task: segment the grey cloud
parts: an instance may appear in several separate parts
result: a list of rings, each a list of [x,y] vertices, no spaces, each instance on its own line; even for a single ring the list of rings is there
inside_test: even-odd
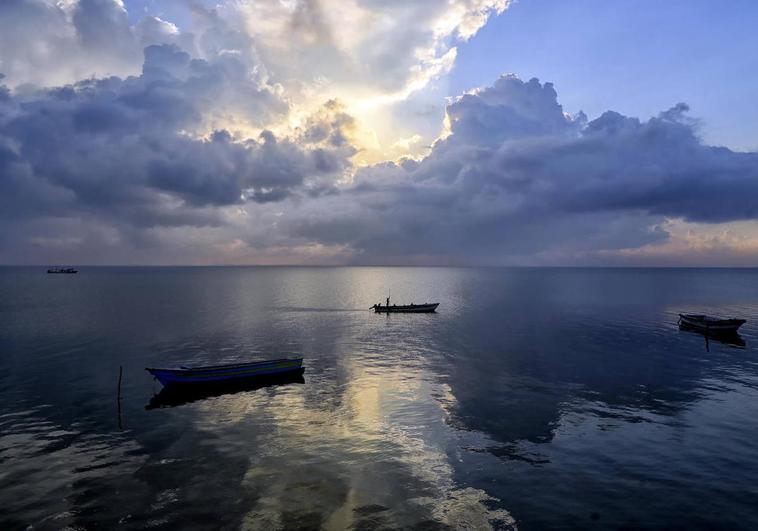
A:
[[[229,131],[219,130],[203,140],[187,134],[213,113],[233,112],[255,125],[286,116],[288,105],[254,76],[245,76],[246,66],[230,56],[211,61],[195,59],[171,44],[146,47],[143,74],[123,79],[115,77],[85,81],[65,87],[18,92],[0,91],[0,217],[18,222],[34,223],[35,230],[42,230],[39,220],[48,218],[52,232],[65,219],[88,219],[138,239],[134,228],[147,230],[157,226],[219,226],[225,223],[222,207],[253,202],[262,203],[277,202],[295,194],[316,195],[350,166],[351,147],[279,138],[265,130],[258,139],[235,139]],[[340,120],[324,125],[314,121],[313,127],[326,127],[332,136],[340,133]],[[11,230],[7,223],[1,230]]]
[[[73,9],[72,20],[79,40],[84,48],[88,49],[95,53],[119,56],[133,54],[135,50],[132,33],[129,27],[128,16],[126,10],[113,0],[79,0]]]
[[[657,226],[666,216],[701,222],[720,222],[758,218],[758,155],[704,145],[697,136],[697,123],[687,117],[688,107],[682,103],[644,122],[609,111],[588,124],[583,114],[572,117],[564,114],[552,85],[505,76],[489,88],[460,97],[447,108],[452,134],[436,143],[430,155],[419,163],[382,164],[360,170],[351,189],[343,191],[348,201],[327,198],[286,219],[291,235],[313,241],[352,246],[359,254],[357,260],[412,262],[417,257],[446,262],[469,263],[503,263],[532,260],[536,256],[560,256],[564,260],[577,253],[616,250],[665,241],[669,235]]]
[[[536,78],[525,83],[504,75],[494,85],[472,94],[465,94],[447,108],[447,112],[454,134],[449,143],[466,143],[483,146],[497,146],[507,140],[535,136],[551,136],[571,133],[582,127],[586,118],[581,114],[572,119],[566,117],[557,101],[557,94],[551,83],[540,84]]]

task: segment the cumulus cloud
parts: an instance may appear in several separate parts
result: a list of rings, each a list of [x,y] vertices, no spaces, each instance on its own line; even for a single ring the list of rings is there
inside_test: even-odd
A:
[[[270,126],[280,132],[298,123],[328,99],[339,99],[362,123],[362,161],[381,161],[382,151],[399,151],[396,141],[422,132],[427,146],[437,134],[437,119],[425,122],[421,130],[404,128],[402,120],[392,119],[393,107],[402,103],[404,107],[428,105],[407,97],[428,88],[430,83],[448,73],[454,64],[457,44],[472,37],[489,17],[506,9],[510,0],[426,0],[414,2],[377,2],[362,0],[295,0],[291,2],[263,2],[244,0],[173,2],[159,5],[164,11],[144,15],[131,23],[123,0],[9,0],[0,4],[0,72],[6,75],[6,84],[15,89],[30,83],[38,87],[77,83],[80,79],[138,75],[145,46],[171,43],[198,59],[213,61],[222,56],[232,56],[247,66],[245,70],[284,92],[292,107],[288,120]],[[248,124],[236,123],[236,114],[227,114],[223,126],[244,129]],[[184,23],[181,28],[168,18],[173,15]],[[407,146],[410,151],[419,152],[418,146]]]
[[[455,44],[471,37],[484,25],[489,17],[506,9],[510,0],[428,0],[409,2],[362,0],[304,0],[295,2],[238,2],[222,4],[217,12],[230,25],[239,25],[256,40],[260,54],[277,80],[290,85],[307,84],[320,80],[321,90],[350,91],[361,96],[384,94],[405,94],[409,91],[421,88],[430,80],[448,71],[455,56]],[[332,92],[333,97],[344,95]]]
[[[601,251],[606,252],[662,243],[669,238],[662,222],[669,217],[709,223],[758,218],[758,153],[740,153],[704,145],[697,136],[696,123],[687,118],[687,106],[682,103],[644,122],[609,111],[588,124],[584,115],[568,116],[559,105],[553,85],[504,75],[491,87],[461,96],[447,108],[450,135],[436,143],[430,155],[420,162],[386,163],[359,170],[354,187],[342,191],[350,200],[325,198],[306,215],[291,216],[288,227],[294,235],[321,242],[348,245],[356,251],[358,261],[481,263],[573,262]]]
[[[85,220],[97,224],[107,224],[126,240],[140,241],[141,231],[163,226],[217,226],[226,222],[223,207],[280,201],[294,194],[316,196],[329,191],[349,168],[354,149],[339,138],[346,124],[333,103],[311,121],[309,129],[297,137],[282,138],[265,129],[255,138],[236,138],[228,130],[217,130],[204,137],[190,133],[215,115],[231,112],[244,116],[247,122],[263,126],[274,115],[287,113],[289,105],[267,86],[248,74],[234,56],[223,56],[212,62],[193,58],[173,45],[146,47],[142,75],[122,79],[115,77],[86,81],[58,88],[13,94],[6,88],[0,92],[0,213],[8,222],[29,222],[29,239],[37,244],[51,241],[39,220],[46,219],[52,233],[59,233],[62,227],[79,227],[71,220]],[[21,232],[4,223],[5,240],[16,242]],[[315,130],[324,131],[325,138],[313,134]]]
[[[309,115],[314,101],[320,104],[323,99],[339,99],[367,129],[360,140],[364,149],[360,157],[363,162],[376,162],[398,147],[392,147],[398,140],[421,132],[428,146],[439,132],[439,119],[427,120],[420,129],[392,117],[398,106],[402,106],[401,115],[407,116],[428,106],[428,99],[422,96],[438,89],[437,85],[454,66],[458,45],[471,37],[485,24],[489,17],[504,12],[511,0],[419,0],[411,2],[360,0],[299,0],[290,2],[224,2],[207,15],[237,33],[252,37],[256,52],[272,81],[285,87],[290,99]],[[214,37],[220,41],[228,34],[228,29]],[[416,155],[425,150],[409,146]]]
[[[28,83],[43,86],[71,83],[86,78],[131,74],[139,71],[142,54],[134,35],[130,29],[127,12],[121,0],[80,0],[75,2],[50,0],[4,0],[0,5],[0,72],[7,77],[6,82],[12,86]]]
[[[30,223],[33,245],[75,244],[70,233],[60,229],[87,219],[107,224],[111,231],[96,231],[97,242],[117,241],[119,245],[147,246],[159,240],[157,229],[179,242],[190,233],[198,246],[219,248],[242,261],[271,252],[291,259],[295,253],[317,262],[319,253],[343,262],[436,263],[572,263],[616,255],[640,257],[629,249],[653,249],[670,240],[670,218],[709,223],[757,219],[758,209],[752,199],[758,192],[758,155],[705,146],[697,136],[697,123],[687,117],[687,107],[681,103],[644,122],[609,111],[589,123],[584,115],[570,116],[563,112],[552,84],[503,75],[493,86],[460,96],[447,107],[448,133],[422,161],[387,162],[354,170],[349,160],[356,152],[349,140],[354,121],[337,101],[329,101],[290,137],[280,138],[265,130],[258,138],[239,140],[223,129],[201,139],[180,133],[198,121],[213,95],[224,94],[215,84],[227,85],[226,69],[201,60],[193,60],[173,46],[148,47],[141,77],[92,81],[22,97],[3,91],[0,127],[0,164],[3,216]],[[250,119],[287,108],[263,85],[247,88]],[[54,238],[45,232],[45,218],[53,228]]]

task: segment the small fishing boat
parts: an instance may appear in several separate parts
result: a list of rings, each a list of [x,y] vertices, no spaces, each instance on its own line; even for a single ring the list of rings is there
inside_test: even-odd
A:
[[[145,369],[165,386],[211,384],[229,383],[275,375],[294,374],[301,374],[304,370],[302,366],[303,358],[285,358],[272,360],[211,366],[168,368],[149,368]]]
[[[740,326],[744,324],[747,320],[734,318],[730,319],[722,319],[710,316],[699,314],[679,314],[679,326],[682,328],[687,328],[710,334],[735,334]]]
[[[55,267],[47,270],[48,275],[49,274],[75,274],[79,271],[73,268],[65,268]]]
[[[374,310],[377,313],[431,313],[436,311],[436,309],[439,305],[439,303],[410,304],[408,305],[390,305],[390,297],[387,297],[386,301],[386,305],[376,304],[370,308]]]

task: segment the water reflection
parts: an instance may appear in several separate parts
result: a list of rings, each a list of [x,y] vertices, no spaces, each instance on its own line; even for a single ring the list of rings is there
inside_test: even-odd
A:
[[[455,442],[444,423],[444,412],[434,397],[436,385],[429,378],[429,368],[422,358],[394,351],[385,353],[381,358],[365,350],[347,352],[337,343],[333,366],[315,372],[301,392],[277,393],[275,397],[258,394],[246,394],[221,409],[215,404],[200,403],[195,425],[200,432],[217,433],[222,426],[245,433],[244,439],[255,448],[241,486],[244,491],[255,493],[256,501],[244,517],[242,527],[246,529],[324,529],[421,527],[442,528],[448,525],[471,529],[508,528],[514,523],[508,512],[490,507],[495,500],[480,489],[458,487],[453,478],[453,469],[448,460],[449,446]],[[256,425],[264,418],[266,429]],[[364,336],[369,345],[377,344]]]
[[[689,327],[680,325],[680,331],[690,334],[694,334],[703,337],[703,339],[706,351],[710,351],[710,342],[715,341],[723,344],[742,349],[746,348],[746,342],[738,332],[725,332],[721,333],[707,332]]]
[[[163,387],[160,392],[154,395],[145,407],[146,410],[179,406],[205,399],[230,394],[253,391],[267,387],[294,384],[304,384],[303,369],[298,373],[272,377],[251,379],[246,381],[186,386],[175,386]]]

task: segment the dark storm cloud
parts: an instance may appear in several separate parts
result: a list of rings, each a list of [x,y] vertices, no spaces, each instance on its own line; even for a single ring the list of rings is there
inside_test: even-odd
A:
[[[206,208],[243,203],[248,200],[260,202],[280,201],[304,185],[307,177],[332,176],[346,167],[345,155],[324,149],[304,149],[291,140],[279,139],[265,129],[258,139],[236,142],[227,131],[219,131],[202,140],[180,132],[193,130],[207,114],[228,108],[252,123],[262,124],[287,113],[287,105],[268,89],[246,75],[245,65],[228,55],[215,62],[193,59],[172,45],[147,47],[142,76],[85,81],[71,86],[39,91],[14,97],[4,90],[0,104],[0,182],[4,214],[31,217],[85,214],[135,225],[218,224],[218,217]]]
[[[720,222],[758,218],[758,153],[739,153],[702,144],[697,135],[696,124],[686,116],[687,106],[682,103],[645,122],[609,111],[588,124],[583,114],[573,117],[564,114],[552,85],[505,76],[488,88],[460,97],[448,107],[451,135],[435,144],[430,155],[420,162],[379,164],[359,171],[354,186],[343,194],[350,200],[325,199],[323,203],[288,219],[291,233],[311,241],[350,245],[363,255],[359,260],[413,261],[414,256],[457,262],[496,262],[529,255],[566,256],[579,252],[628,248],[664,241],[669,235],[655,225],[667,217],[703,222]]]

